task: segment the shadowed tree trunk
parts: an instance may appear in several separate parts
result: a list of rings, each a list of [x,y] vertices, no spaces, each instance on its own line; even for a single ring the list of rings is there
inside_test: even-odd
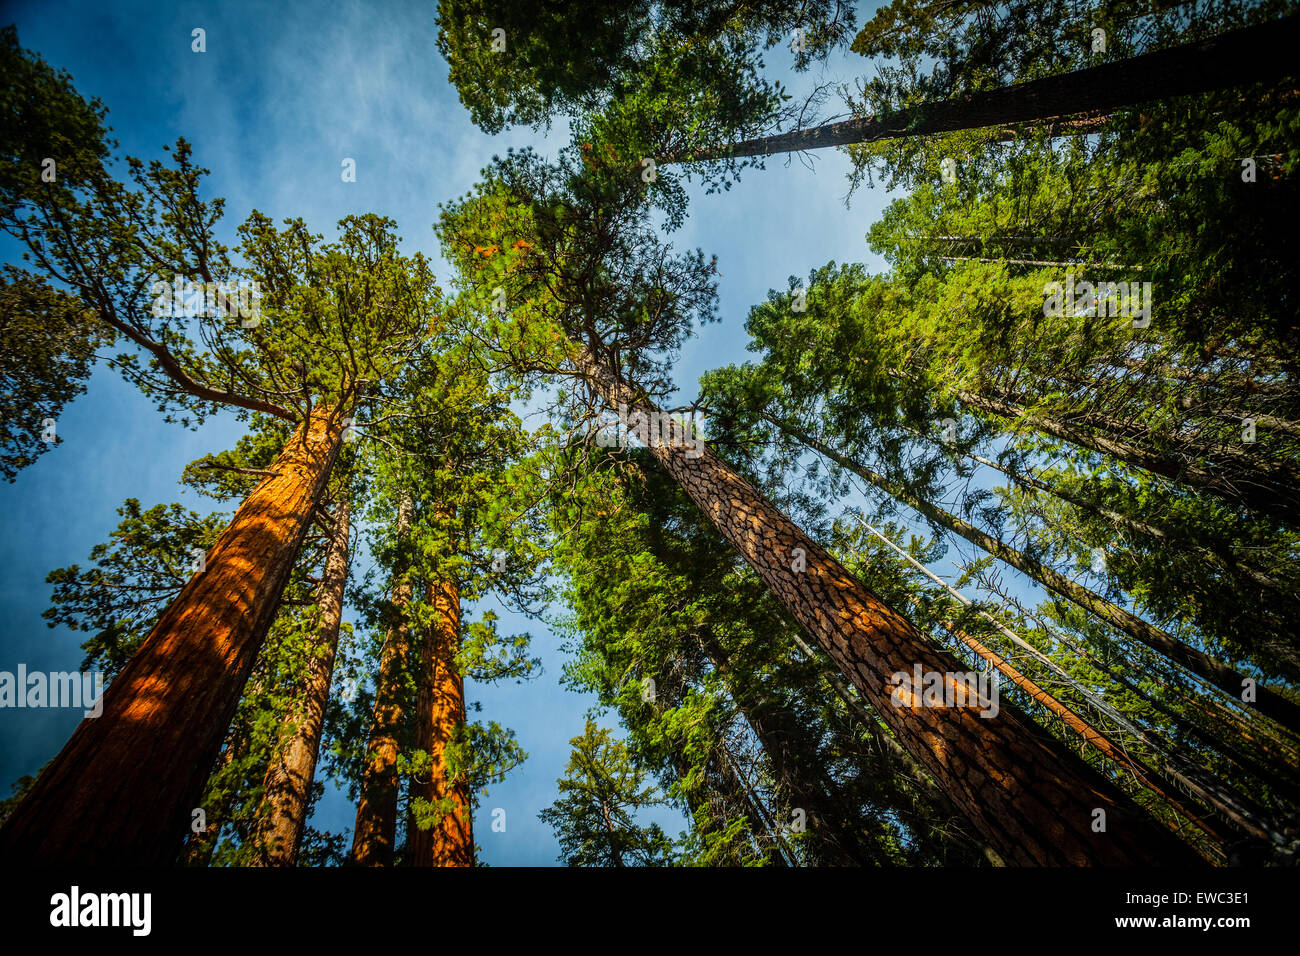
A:
[[[1021,424],[1072,444],[1108,455],[1122,462],[1179,483],[1208,492],[1228,502],[1233,502],[1293,526],[1300,527],[1300,502],[1281,495],[1277,490],[1240,484],[1218,469],[1203,466],[1185,458],[1168,455],[1053,418],[1030,413],[1021,405],[984,396],[958,388],[953,394],[969,407]]]
[[[918,106],[885,116],[862,117],[817,127],[743,141],[724,148],[674,154],[657,160],[659,165],[767,155],[1021,123],[1043,123],[1081,114],[1102,113],[1141,103],[1279,79],[1295,73],[1294,50],[1300,38],[1300,18],[1291,17],[1231,31],[1214,38],[1067,73]]]
[[[750,565],[801,626],[805,628],[1007,863],[1034,865],[1065,864],[1196,864],[1200,857],[1150,819],[1108,781],[1010,707],[1003,707],[996,717],[982,718],[975,707],[908,707],[892,705],[890,675],[912,673],[915,664],[955,685],[964,666],[885,604],[709,448],[691,459],[687,448],[652,444],[651,454]],[[659,412],[609,369],[583,353],[575,357],[577,368],[611,407],[649,414]]]
[[[300,706],[290,719],[291,734],[273,758],[265,776],[263,801],[258,813],[254,836],[260,852],[254,865],[292,866],[296,863],[310,807],[312,787],[335,662],[349,565],[349,504],[344,496],[337,504],[330,529],[318,599],[319,617],[317,638],[306,670]]]
[[[846,866],[881,865],[888,862],[877,847],[854,829],[853,824],[861,819],[856,809],[846,801],[838,785],[825,774],[817,772],[809,763],[816,758],[817,746],[792,712],[778,701],[757,701],[744,692],[744,683],[736,680],[730,657],[710,628],[706,627],[698,635],[702,649],[727,683],[729,692],[759,741],[771,765],[772,772],[792,807],[804,810],[807,815],[807,825],[815,839],[816,854],[822,864]]]
[[[464,774],[452,779],[446,760],[447,748],[457,730],[464,727],[466,716],[463,678],[456,665],[455,657],[459,646],[461,619],[459,589],[455,581],[443,580],[431,584],[429,597],[436,616],[434,627],[421,639],[416,714],[415,749],[424,751],[432,757],[428,780],[411,779],[410,799],[422,798],[434,803],[449,802],[445,815],[436,825],[423,830],[416,825],[413,810],[408,816],[405,862],[411,866],[474,866],[474,846],[469,788]]]
[[[741,770],[736,756],[728,746],[726,735],[722,733],[716,741],[709,757],[719,777],[724,780],[727,789],[739,793],[742,799],[742,808],[749,823],[748,829],[754,848],[765,857],[767,865],[782,867],[797,867],[797,858],[791,850],[783,834],[780,822],[774,819],[750,780]]]
[[[1066,427],[1086,429],[1089,434],[1100,435],[1135,449],[1146,449],[1160,441],[1176,442],[1180,452],[1189,458],[1216,462],[1217,466],[1232,465],[1231,484],[1238,488],[1237,497],[1258,507],[1258,502],[1274,498],[1290,501],[1300,498],[1300,474],[1293,463],[1268,459],[1239,447],[1219,442],[1206,443],[1199,435],[1155,435],[1139,423],[1118,419],[1096,411],[1084,409],[1067,414]],[[1034,401],[1033,396],[990,385],[987,396],[997,401],[1023,409],[1029,407]],[[1208,470],[1189,464],[1186,468],[1199,480],[1222,469]],[[1068,381],[1073,376],[1060,376]]]
[[[234,805],[234,792],[226,792],[216,806],[205,807],[205,830],[195,833],[192,826],[180,859],[181,865],[199,867],[208,866],[215,851],[222,825]],[[231,732],[221,753],[220,760],[214,768],[211,776],[219,775],[247,753],[249,736],[242,727]]]
[[[1130,753],[1016,668],[1012,663],[950,620],[942,620],[941,626],[1001,673],[1033,700],[1057,716],[1087,743],[1121,767],[1125,767],[1145,786],[1191,820],[1219,844],[1210,849],[1220,863],[1226,859],[1226,847],[1233,839],[1184,798],[1184,791],[1196,794],[1217,809],[1225,819],[1257,839],[1268,840],[1281,831],[1260,808],[1231,794],[1193,764],[1184,764],[1185,774],[1169,762],[1169,774],[1182,790],[1134,754]],[[1014,644],[1048,666],[1059,677],[1118,725],[1144,741],[1152,742],[1149,734],[1137,727],[1044,654],[1028,644],[989,613],[980,610],[980,615]],[[973,603],[862,518],[860,522],[907,562],[965,606]],[[914,607],[920,604],[920,597],[912,597]],[[1167,748],[1157,744],[1156,749],[1162,752]]]
[[[399,749],[399,732],[405,709],[406,678],[410,664],[410,626],[405,614],[414,590],[408,567],[404,566],[397,571],[390,602],[395,618],[388,626],[376,684],[375,702],[367,753],[367,761],[355,823],[352,863],[365,866],[392,866],[394,858],[399,790],[397,760]],[[399,505],[396,529],[402,548],[409,531],[413,512],[413,502],[407,494]],[[410,560],[403,553],[402,562]]]
[[[193,576],[161,616],[146,640],[104,695],[102,717],[84,720],[0,832],[0,856],[12,865],[75,863],[79,865],[165,865],[174,863],[188,833],[192,811],[200,798],[315,511],[320,503],[341,442],[343,417],[335,408],[317,406],[288,442],[268,474],[246,498],[206,558],[206,568]]]
[[[765,820],[754,806],[750,795],[728,762],[711,755],[705,759],[704,774],[693,774],[696,762],[687,753],[679,738],[669,741],[668,760],[678,781],[685,781],[694,775],[698,779],[702,776],[708,782],[691,789],[683,789],[683,798],[687,805],[693,828],[704,837],[721,832],[734,814],[744,814],[749,823],[748,834],[755,847],[761,843],[759,837],[767,832]],[[682,704],[686,687],[678,671],[673,670],[671,679],[665,678],[657,687],[657,694],[649,704],[654,710],[660,720],[665,710],[679,708]],[[772,860],[773,865],[786,866],[784,858],[778,852]],[[736,861],[728,861],[720,865],[736,865]],[[717,769],[713,772],[707,772],[710,764]],[[697,814],[702,812],[704,817],[702,822]]]

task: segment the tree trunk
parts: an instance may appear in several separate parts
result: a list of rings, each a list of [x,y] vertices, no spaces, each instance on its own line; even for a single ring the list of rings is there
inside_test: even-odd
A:
[[[1005,861],[977,835],[966,831],[968,823],[943,790],[939,788],[911,754],[901,746],[849,689],[835,668],[822,666],[821,675],[874,743],[876,755],[881,761],[880,772],[908,779],[914,786],[915,790],[905,790],[912,804],[912,818],[934,830],[942,830],[949,841],[975,856],[984,856],[992,866],[1005,866]],[[792,640],[804,657],[821,665],[823,659],[796,633],[792,633]]]
[[[1240,699],[1246,678],[1237,671],[1178,640],[1168,633],[1109,601],[967,522],[924,500],[875,472],[860,465],[796,427],[764,417],[771,424],[815,451],[992,555],[1030,576],[1047,588],[1180,665],[1231,696]],[[1293,731],[1300,727],[1300,706],[1268,689],[1258,685],[1255,709]]]
[[[622,852],[619,848],[618,836],[612,824],[607,800],[602,797],[600,801],[603,822],[609,841],[610,851],[616,868],[625,868]]]
[[[692,829],[702,836],[720,832],[736,814],[744,814],[750,822],[750,838],[758,845],[760,819],[755,816],[748,797],[731,768],[706,756],[696,787],[690,789],[682,788],[682,795],[687,807]],[[678,677],[670,682],[666,679],[657,686],[658,694],[650,704],[659,720],[666,709],[675,709],[682,706],[686,684]],[[698,756],[689,753],[675,738],[669,744],[667,758],[678,781],[684,782],[692,776]],[[718,763],[720,772],[710,772],[710,762]],[[665,706],[664,699],[671,701],[671,707]]]
[[[1194,738],[1203,746],[1223,756],[1244,772],[1264,782],[1272,789],[1292,802],[1300,802],[1300,792],[1294,781],[1282,777],[1276,768],[1260,757],[1248,755],[1228,741],[1249,736],[1238,731],[1237,716],[1220,701],[1210,701],[1214,705],[1211,711],[1204,697],[1185,694],[1180,686],[1170,683],[1153,672],[1142,675],[1153,679],[1161,686],[1163,694],[1177,696],[1192,705],[1216,727],[1217,734],[1210,733],[1186,715],[1172,710],[1166,702],[1108,665],[1062,632],[1049,627],[1039,620],[1038,624],[1044,631],[1117,685],[1135,696],[1165,718],[1180,735]],[[1015,599],[999,594],[1023,618],[1031,617]],[[1275,765],[1289,769],[1296,764],[1296,760],[1271,758]],[[1139,736],[1158,747],[1159,743],[1146,731],[1139,731]],[[1269,722],[1266,726],[1270,734],[1286,733]]]
[[[813,767],[817,746],[788,708],[773,700],[757,701],[744,691],[744,680],[736,681],[730,656],[707,626],[698,635],[703,650],[726,681],[729,692],[760,743],[772,769],[772,773],[792,807],[805,810],[808,828],[815,838],[817,854],[823,864],[845,866],[882,865],[888,861],[875,844],[861,839],[852,823],[862,821],[854,807],[847,803],[835,782]]]
[[[652,444],[651,453],[822,648],[1006,861],[1025,865],[1195,863],[1199,857],[1147,817],[1112,784],[1010,707],[1003,707],[995,717],[981,718],[973,707],[893,707],[890,675],[912,673],[915,664],[925,672],[953,675],[964,672],[963,666],[851,576],[844,567],[706,446],[696,458],[686,448]],[[659,412],[609,369],[582,353],[575,360],[579,370],[597,389],[607,403],[647,414]],[[1104,811],[1105,831],[1094,831],[1100,820]]]
[[[0,832],[0,856],[13,865],[168,865],[174,863],[189,830],[190,817],[212,768],[329,477],[341,442],[342,413],[327,406],[317,406],[285,446],[269,475],[246,498],[206,559],[206,569],[195,574],[163,613],[147,639],[104,695],[102,717],[84,720]]]
[[[786,867],[798,866],[798,860],[783,835],[780,822],[774,819],[749,779],[741,770],[735,755],[731,752],[724,733],[717,740],[711,756],[721,777],[727,780],[728,785],[738,791],[742,796],[750,835],[754,842],[754,849],[763,855],[768,865]]]
[[[1102,507],[1035,476],[1008,468],[994,460],[972,453],[965,453],[965,456],[978,463],[994,469],[1021,486],[1042,492],[1136,534],[1157,543],[1162,549],[1181,550],[1200,559],[1211,563],[1229,575],[1241,574],[1258,586],[1285,596],[1287,590],[1277,579],[1244,562],[1235,554],[1224,554],[1183,538],[1171,539],[1167,532],[1151,523]],[[1293,662],[1300,671],[1300,656]]]
[[[355,823],[352,863],[364,866],[393,866],[399,792],[399,777],[396,764],[399,751],[399,732],[406,705],[406,679],[410,664],[410,627],[406,616],[413,589],[408,566],[397,568],[390,603],[395,619],[389,624],[381,657],[365,770]],[[408,494],[399,504],[396,531],[399,539],[405,539],[409,532],[414,506]]]
[[[269,764],[253,838],[260,852],[254,866],[295,866],[310,807],[312,787],[336,656],[349,564],[349,502],[341,497],[331,523],[318,599],[319,617],[316,642],[307,665],[300,707],[289,721],[290,735]]]
[[[1214,470],[1188,465],[1182,467],[1196,478],[1220,475],[1225,464],[1236,466],[1229,480],[1237,489],[1236,497],[1256,507],[1272,498],[1281,498],[1288,501],[1300,500],[1300,474],[1293,463],[1270,460],[1239,447],[1217,443],[1208,445],[1197,436],[1172,434],[1165,436],[1155,435],[1140,424],[1118,419],[1100,412],[1086,409],[1073,413],[1067,412],[1066,427],[1083,427],[1096,434],[1128,444],[1130,448],[1145,449],[1162,440],[1175,444],[1190,457],[1216,461]],[[995,400],[1024,409],[1034,399],[1030,396],[992,385],[988,390]],[[1086,386],[1096,386],[1096,381],[1089,381]]]
[[[1294,50],[1300,40],[1300,18],[1293,16],[1224,33],[1218,37],[1076,71],[919,106],[880,117],[861,117],[813,128],[747,140],[728,147],[675,154],[658,159],[658,165],[737,158],[848,145],[1020,123],[1042,123],[1082,114],[1103,113],[1140,103],[1275,80],[1294,74]]]
[[[456,665],[455,656],[459,647],[461,620],[459,589],[456,581],[442,580],[431,584],[429,597],[436,614],[436,622],[431,632],[421,636],[415,748],[429,753],[432,762],[428,781],[411,779],[410,799],[422,798],[434,802],[451,800],[451,807],[439,823],[428,829],[420,829],[415,823],[413,812],[408,815],[405,863],[411,866],[474,866],[474,848],[471,802],[468,783],[463,773],[454,779],[450,777],[445,752],[457,730],[464,727],[466,718],[463,678]]]
[[[1124,463],[1167,478],[1172,481],[1211,493],[1228,502],[1233,502],[1296,527],[1300,527],[1300,502],[1277,495],[1274,491],[1241,486],[1217,469],[1204,467],[1180,458],[1166,456],[1158,452],[1112,439],[1104,435],[1076,427],[1056,419],[1028,413],[1023,406],[987,397],[959,388],[954,393],[963,403],[971,407],[1033,428],[1053,437],[1108,455]]]

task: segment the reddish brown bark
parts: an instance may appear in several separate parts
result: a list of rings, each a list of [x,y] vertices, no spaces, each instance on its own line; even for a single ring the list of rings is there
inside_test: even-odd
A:
[[[919,665],[924,672],[963,674],[967,668],[884,603],[709,448],[693,459],[684,447],[657,446],[651,453],[856,687],[898,737],[1008,864],[1069,865],[1198,864],[1198,855],[1150,819],[1106,779],[1008,705],[995,716],[982,718],[974,707],[898,707],[892,705],[890,677]],[[576,358],[578,368],[613,408],[624,402],[631,411],[658,412],[641,395],[587,355]],[[1098,809],[1105,812],[1105,830],[1094,831]]]
[[[471,805],[468,784],[463,775],[451,777],[446,759],[447,748],[457,730],[464,726],[466,717],[463,678],[454,660],[459,646],[461,619],[459,589],[455,581],[441,579],[429,587],[429,598],[436,615],[435,624],[421,641],[415,748],[430,754],[431,766],[428,780],[413,778],[410,785],[410,799],[422,798],[431,802],[450,801],[448,812],[431,828],[421,829],[416,825],[413,812],[408,818],[406,864],[412,866],[474,866],[474,852]]]
[[[363,866],[392,866],[394,857],[400,779],[397,770],[399,732],[406,706],[406,679],[411,659],[411,634],[406,612],[414,590],[408,568],[398,571],[390,602],[397,619],[389,625],[381,657],[367,758],[354,830],[352,862]],[[406,496],[399,506],[396,530],[400,539],[409,531],[414,503]]]
[[[317,637],[306,665],[300,703],[288,722],[289,736],[273,758],[265,774],[263,799],[259,809],[253,837],[259,853],[253,865],[274,866],[293,866],[297,859],[311,802],[311,792],[335,663],[349,563],[349,504],[345,498],[335,507],[318,595]]]
[[[0,855],[9,865],[69,863],[83,864],[154,865],[174,863],[188,832],[191,818],[268,629],[335,460],[341,440],[342,416],[328,406],[317,406],[286,445],[268,476],[249,494],[209,554],[205,570],[194,575],[160,617],[148,638],[104,695],[102,717],[84,720],[0,832]]]

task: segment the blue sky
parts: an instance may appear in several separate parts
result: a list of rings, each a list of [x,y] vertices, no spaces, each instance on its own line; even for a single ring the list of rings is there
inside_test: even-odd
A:
[[[562,123],[545,137],[524,129],[490,137],[471,126],[436,47],[433,3],[148,3],[120,2],[43,2],[8,4],[0,20],[17,24],[20,43],[71,74],[80,93],[103,99],[122,152],[150,160],[182,134],[194,145],[195,161],[210,170],[209,194],[226,197],[225,240],[254,207],[277,220],[294,215],[328,236],[342,216],[373,211],[398,221],[406,252],[422,251],[432,259],[440,279],[448,276],[432,233],[437,203],[464,194],[493,154],[528,144],[550,155],[568,140]],[[57,423],[62,444],[0,489],[0,669],[74,670],[82,659],[78,634],[47,628],[39,616],[49,600],[48,570],[85,560],[117,523],[116,508],[130,496],[147,506],[176,500],[203,512],[212,504],[177,484],[184,465],[198,456],[232,446],[242,430],[229,414],[211,420],[195,433],[164,422],[147,400],[103,367]],[[698,247],[719,257],[721,323],[707,327],[685,346],[675,379],[689,398],[702,371],[747,358],[743,323],[749,308],[793,274],[802,275],[832,259],[883,267],[866,249],[864,235],[887,201],[881,189],[859,191],[846,209],[846,157],[822,151],[812,166],[775,159],[720,196],[693,189],[689,221],[672,239],[679,248]],[[555,839],[535,814],[556,798],[555,784],[592,701],[561,688],[559,638],[506,613],[501,623],[504,634],[530,628],[545,672],[530,684],[467,688],[484,705],[481,717],[514,728],[531,758],[484,801],[474,827],[484,861],[492,865],[555,865]],[[6,710],[0,713],[0,788],[37,769],[60,749],[79,717],[74,710]],[[323,799],[314,824],[336,832],[351,827],[353,809],[340,795]],[[797,93],[815,78],[791,73],[780,50],[767,53],[768,71]],[[849,53],[830,64],[830,75],[847,81],[870,66]],[[491,810],[507,810],[506,833],[491,832]],[[191,52],[191,30],[205,29],[207,53]],[[356,160],[357,182],[341,182],[342,159]]]

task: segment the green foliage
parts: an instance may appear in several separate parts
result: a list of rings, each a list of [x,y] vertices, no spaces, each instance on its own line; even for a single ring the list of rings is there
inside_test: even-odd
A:
[[[91,567],[71,566],[51,571],[46,582],[54,585],[51,607],[42,613],[52,628],[61,625],[92,634],[82,646],[87,655],[80,669],[101,669],[111,682],[152,629],[156,619],[194,573],[196,556],[205,556],[225,526],[228,517],[218,512],[204,516],[176,504],[162,505],[143,510],[138,500],[130,497],[116,512],[123,518],[106,543],[96,544],[90,552]]]
[[[1,104],[0,227],[20,241],[35,271],[7,269],[3,296],[6,338],[21,335],[24,310],[52,306],[58,319],[15,356],[21,364],[5,376],[25,386],[23,422],[43,406],[55,411],[75,390],[95,345],[126,339],[133,348],[110,361],[173,419],[196,425],[220,405],[299,421],[318,402],[342,406],[345,414],[379,396],[435,322],[441,297],[424,257],[400,255],[394,221],[370,214],[343,218],[336,241],[326,243],[299,219],[287,220],[282,230],[256,210],[240,225],[237,255],[215,238],[225,200],[202,197],[204,175],[185,139],[178,140],[169,162],[125,158],[128,184],[106,173],[115,143],[107,139],[102,105],[81,100],[68,78],[19,48],[11,29],[0,46],[16,85]],[[175,309],[174,278],[204,284],[202,316]],[[53,151],[66,171],[52,183],[43,183],[38,158]],[[258,293],[240,305],[252,315],[236,315],[226,290],[239,281]]]
[[[936,808],[878,745],[879,724],[862,724],[825,680],[827,663],[795,648],[796,625],[677,488],[635,452],[630,473],[609,466],[591,474],[578,501],[557,503],[555,519],[571,530],[556,555],[569,581],[573,661],[565,669],[566,682],[617,709],[629,731],[628,746],[661,776],[667,791],[691,817],[692,826],[681,861],[686,865],[749,865],[767,862],[857,864],[975,860],[969,837],[954,826],[952,837],[933,838],[924,815],[950,817],[951,810]],[[789,826],[802,817],[806,827]]]
[[[639,768],[625,744],[613,737],[612,731],[599,727],[589,717],[583,734],[571,739],[572,753],[563,777],[557,781],[560,797],[549,807],[541,811],[538,816],[554,829],[561,848],[561,861],[570,866],[645,866],[666,865],[671,862],[672,842],[657,824],[640,825],[636,815],[663,802],[644,770]]]
[[[671,357],[696,323],[716,321],[716,263],[698,251],[678,256],[658,236],[639,197],[619,187],[616,179],[583,170],[570,148],[555,165],[526,150],[495,159],[468,197],[441,209],[438,232],[446,256],[456,269],[461,290],[457,305],[484,314],[483,335],[499,361],[523,377],[549,373],[568,364],[573,342],[598,356],[621,356],[626,375],[653,396],[669,391]],[[504,292],[504,313],[492,312],[495,288]]]
[[[491,134],[515,123],[543,127],[561,113],[591,113],[612,102],[621,105],[644,89],[648,77],[672,75],[680,106],[701,90],[705,96],[722,87],[733,87],[734,102],[753,96],[761,102],[775,88],[757,78],[751,67],[757,46],[773,47],[797,27],[804,30],[806,49],[798,55],[796,66],[803,69],[845,39],[853,24],[853,9],[835,0],[802,4],[797,11],[777,2],[730,3],[638,0],[634,3],[601,1],[578,8],[531,0],[486,4],[478,0],[440,0],[438,5],[439,49],[450,68],[450,78],[475,123]],[[706,122],[709,111],[699,107],[686,114]]]
[[[111,335],[94,321],[74,298],[51,287],[45,281],[6,264],[0,286],[0,449],[0,474],[12,482],[18,471],[63,440],[56,433],[46,433],[66,404],[85,391],[85,382],[93,366],[94,350],[102,337],[111,342]]]

